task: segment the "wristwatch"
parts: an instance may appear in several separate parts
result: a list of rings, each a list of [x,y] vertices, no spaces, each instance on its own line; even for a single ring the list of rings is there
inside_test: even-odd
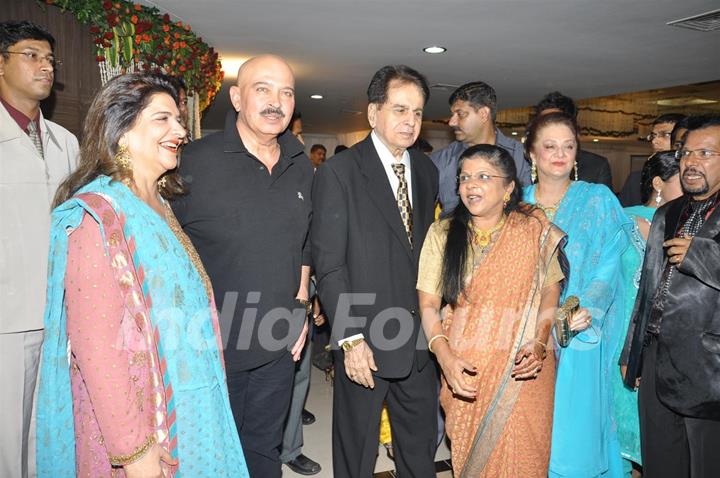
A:
[[[312,302],[309,300],[297,298],[295,300],[299,303],[304,307],[306,312],[306,316],[310,315],[312,310]]]
[[[351,350],[365,340],[361,337],[350,341],[343,342],[341,346],[344,351],[349,351]]]

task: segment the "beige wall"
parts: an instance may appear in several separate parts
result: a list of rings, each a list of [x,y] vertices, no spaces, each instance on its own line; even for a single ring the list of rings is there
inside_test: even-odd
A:
[[[631,155],[641,155],[648,156],[652,153],[649,144],[638,142],[609,142],[596,143],[590,142],[581,144],[584,149],[606,157],[609,161],[612,172],[614,190],[619,193],[630,171]]]

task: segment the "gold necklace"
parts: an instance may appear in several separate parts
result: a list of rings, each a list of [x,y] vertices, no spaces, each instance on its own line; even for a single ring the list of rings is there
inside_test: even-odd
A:
[[[474,235],[474,240],[473,242],[481,248],[486,248],[490,242],[493,234],[498,231],[502,228],[507,217],[503,214],[500,221],[496,225],[491,228],[486,230],[478,229],[471,223],[471,227],[473,231]]]
[[[545,214],[547,218],[551,221],[553,220],[559,208],[560,204],[564,198],[570,186],[571,182],[568,182],[564,191],[559,199],[554,204],[547,206],[544,205],[539,202],[536,202],[536,206],[542,210]],[[537,194],[537,188],[536,190],[536,196]]]

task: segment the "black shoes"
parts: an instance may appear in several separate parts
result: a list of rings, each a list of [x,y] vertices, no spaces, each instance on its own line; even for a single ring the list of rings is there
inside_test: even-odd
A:
[[[320,464],[310,459],[304,455],[301,454],[294,459],[290,461],[285,463],[293,472],[303,475],[314,475],[320,472],[321,468]]]
[[[303,408],[302,413],[302,424],[305,425],[309,425],[313,424],[316,420],[315,416],[310,412]]]

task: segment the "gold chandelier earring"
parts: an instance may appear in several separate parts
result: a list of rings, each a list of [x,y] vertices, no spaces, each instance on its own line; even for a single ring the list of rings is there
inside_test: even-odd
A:
[[[537,181],[537,168],[535,160],[531,160],[531,179],[532,183],[536,183]]]
[[[506,192],[503,198],[503,209],[505,209],[510,200],[511,194],[508,192]]]
[[[574,180],[577,181],[578,181],[578,165],[577,161],[574,161]]]
[[[117,151],[114,157],[114,161],[118,167],[120,171],[128,174],[132,174],[132,162],[127,147],[123,145],[118,145]]]

